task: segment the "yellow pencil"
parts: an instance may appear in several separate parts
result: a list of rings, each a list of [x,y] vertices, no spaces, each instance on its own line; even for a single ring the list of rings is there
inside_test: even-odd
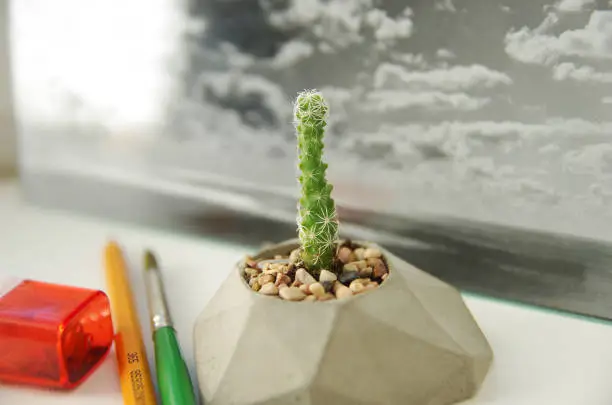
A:
[[[128,277],[126,273],[126,267],[120,247],[112,241],[107,244],[104,252],[107,292],[111,303],[112,317],[115,328],[115,348],[122,393],[125,405],[156,405],[157,403],[144,343],[142,337],[142,333]]]

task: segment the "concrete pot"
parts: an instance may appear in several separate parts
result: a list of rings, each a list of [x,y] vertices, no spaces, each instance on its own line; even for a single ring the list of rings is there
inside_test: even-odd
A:
[[[208,405],[441,405],[452,404],[474,396],[485,378],[493,358],[492,350],[456,289],[409,264],[377,245],[365,242],[355,242],[364,247],[375,247],[381,250],[389,269],[389,276],[377,289],[348,298],[321,302],[291,302],[253,292],[242,277],[244,262],[238,263],[196,321],[194,339],[198,381],[204,403]],[[272,258],[276,254],[286,255],[298,246],[298,240],[289,240],[260,252],[254,259]]]

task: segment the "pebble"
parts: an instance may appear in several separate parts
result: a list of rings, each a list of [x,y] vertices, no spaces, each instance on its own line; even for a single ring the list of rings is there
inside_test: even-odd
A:
[[[263,286],[264,285],[268,283],[274,283],[276,279],[276,276],[271,274],[264,274],[266,273],[259,275],[258,280],[259,284]]]
[[[365,252],[365,249],[363,248],[358,248],[353,251],[355,252],[353,252],[357,259],[358,260],[362,260],[366,257],[364,256]]]
[[[275,285],[279,286],[281,284],[285,284],[287,285],[291,283],[291,278],[286,275],[282,273],[277,273],[275,283]]]
[[[321,284],[326,292],[330,292],[332,289],[335,282],[335,280],[333,281],[327,281],[321,282]]]
[[[345,246],[341,248],[340,248],[337,254],[338,259],[343,263],[345,264],[350,262],[352,253],[353,253],[351,249]]]
[[[258,275],[260,272],[260,270],[253,268],[248,267],[246,268],[245,269],[245,274],[246,274],[252,277]]]
[[[259,283],[255,280],[251,285],[251,289],[254,291],[259,291],[261,287]]]
[[[340,299],[352,296],[354,294],[353,293],[350,288],[347,287],[343,285],[342,284],[342,288],[337,289],[336,293],[335,294],[338,299]]]
[[[322,283],[329,282],[333,282],[337,280],[337,276],[333,273],[327,270],[324,269],[320,271],[319,280]]]
[[[372,276],[373,271],[372,267],[366,267],[366,268],[359,271],[358,274],[360,278],[368,278]]]
[[[291,287],[298,287],[303,284],[298,280],[297,279],[292,282]]]
[[[274,267],[279,265],[288,264],[289,262],[290,261],[286,258],[282,259],[279,259],[263,260],[257,263],[257,267],[262,268],[260,269],[266,270]]]
[[[364,269],[369,266],[365,260],[358,260],[360,261],[355,261],[344,265],[342,270],[354,271],[358,271]]]
[[[359,278],[359,273],[356,271],[346,271],[346,270],[340,275],[339,280],[342,284],[348,284],[355,279]]]
[[[300,301],[306,298],[306,294],[297,287],[291,287],[287,288],[281,289],[279,294],[281,298],[291,301]]]
[[[305,297],[304,301],[317,301],[317,297],[314,295],[310,295]]]
[[[246,265],[249,267],[253,268],[257,267],[257,262],[250,257],[247,257],[245,260]]]
[[[314,295],[318,297],[320,297],[326,294],[326,291],[324,287],[321,283],[316,282],[310,285],[309,286],[310,292]]]
[[[311,293],[310,286],[312,285],[308,284],[303,284],[299,286],[299,289],[307,295],[310,295]]]
[[[317,281],[317,280],[304,269],[302,268],[301,268],[296,271],[296,275],[295,276],[298,281],[303,284],[311,284]]]
[[[337,298],[342,298],[350,296],[354,295],[353,294],[351,290],[340,282],[336,282],[333,287],[333,290]]]
[[[349,286],[349,289],[354,293],[356,294],[362,292],[365,288],[364,284],[359,280],[361,279],[356,279],[358,280],[354,280]]]
[[[378,258],[382,257],[382,253],[379,249],[375,248],[366,248],[363,254],[364,258],[368,259],[369,258]]]
[[[278,295],[279,293],[279,289],[271,282],[268,283],[263,285],[259,291],[261,293],[265,295]],[[287,289],[283,289],[283,291],[285,290]]]
[[[372,282],[365,285],[365,290],[369,290],[374,289],[378,287],[378,283],[376,282]]]
[[[333,294],[329,293],[325,293],[325,294],[316,298],[320,301],[324,301],[331,300],[336,298]]]
[[[388,270],[386,266],[382,260],[378,259],[377,258],[377,262],[374,265],[372,275],[373,278],[382,278],[383,276],[384,275],[388,273]]]

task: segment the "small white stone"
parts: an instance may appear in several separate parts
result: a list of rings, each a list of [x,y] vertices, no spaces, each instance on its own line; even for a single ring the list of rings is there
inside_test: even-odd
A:
[[[261,287],[259,291],[261,294],[268,295],[278,295],[279,293],[279,289],[272,282],[268,282],[270,283],[265,284]]]
[[[353,252],[358,260],[362,260],[366,257],[364,257],[365,249],[363,248],[358,248],[353,251]]]
[[[356,294],[364,290],[365,286],[364,285],[359,278],[350,283],[349,288],[352,292]]]
[[[327,270],[324,269],[320,271],[319,280],[321,283],[328,282],[333,282],[337,280],[337,276],[333,273]]]
[[[286,300],[293,301],[300,301],[306,298],[306,294],[299,289],[301,288],[295,287],[287,287],[289,288],[284,288],[279,292],[280,297]]]
[[[353,293],[350,288],[347,287],[341,284],[340,283],[340,287],[337,288],[335,292],[336,297],[339,299],[345,298],[349,297],[353,295]]]
[[[321,283],[316,282],[316,283],[311,284],[309,287],[310,292],[314,295],[318,297],[324,296],[326,292],[325,289]]]
[[[294,278],[300,282],[300,283],[305,284],[311,284],[317,281],[314,277],[307,272],[304,268],[297,269],[297,270]]]
[[[369,248],[364,251],[364,258],[368,259],[369,258],[378,258],[382,257],[382,253],[379,249],[375,248]]]

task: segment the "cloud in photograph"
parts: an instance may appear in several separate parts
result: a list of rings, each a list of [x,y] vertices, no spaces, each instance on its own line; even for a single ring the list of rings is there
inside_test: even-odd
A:
[[[287,8],[280,10],[274,9],[268,1],[264,3],[269,21],[275,27],[287,30],[302,29],[306,30],[316,37],[320,42],[317,46],[324,50],[328,48],[343,49],[355,44],[361,43],[366,40],[366,35],[370,35],[381,44],[386,45],[396,40],[410,37],[413,32],[412,11],[408,6],[398,15],[394,17],[389,16],[385,10],[374,8],[371,0],[290,0]]]
[[[612,60],[612,13],[604,11],[594,11],[590,16],[589,20],[584,28],[565,31],[558,35],[550,34],[550,29],[558,22],[559,18],[555,13],[550,13],[541,25],[534,29],[526,27],[508,33],[505,38],[505,50],[508,55],[517,61],[529,64],[546,65],[553,65],[566,57],[583,58],[589,60]]]
[[[275,68],[278,69],[285,69],[295,65],[301,61],[310,57],[314,52],[314,47],[311,43],[301,40],[294,40],[284,43],[270,64]]]
[[[464,93],[447,93],[439,91],[429,91],[415,92],[408,90],[376,90],[367,95],[365,105],[361,106],[362,109],[367,111],[388,112],[414,108],[420,108],[430,111],[443,111],[448,110],[471,111],[477,110],[483,107],[490,102],[490,98],[478,97],[473,97]]]
[[[440,11],[455,13],[457,10],[453,2],[453,0],[435,0],[434,6],[435,10]]]
[[[586,83],[605,83],[612,84],[612,72],[602,72],[596,71],[592,66],[578,66],[569,62],[565,62],[558,65],[553,68],[553,79],[558,81],[569,80]]]
[[[595,0],[561,0],[554,6],[557,10],[565,12],[576,12],[584,10],[586,6],[590,6],[595,4]]]
[[[512,80],[508,75],[477,64],[465,66],[459,65],[422,71],[412,71],[400,65],[388,63],[382,63],[374,73],[374,87],[380,89],[393,89],[434,90],[452,92],[491,88],[499,86],[512,84]]]

